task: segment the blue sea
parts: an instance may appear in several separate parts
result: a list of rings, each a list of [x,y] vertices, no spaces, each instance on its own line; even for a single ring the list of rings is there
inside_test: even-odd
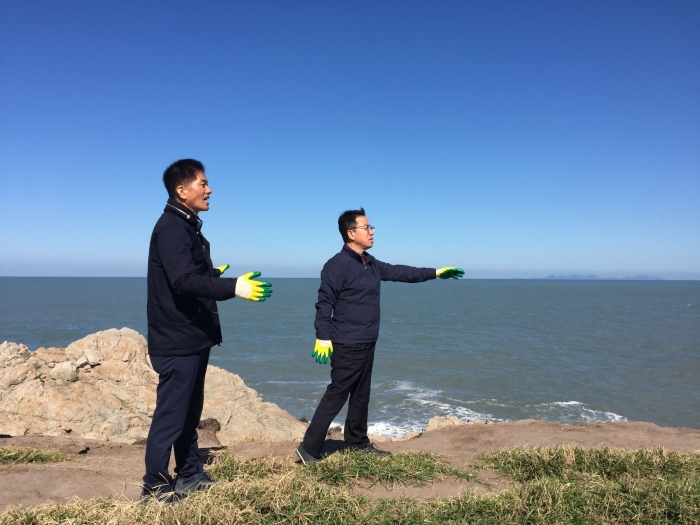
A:
[[[503,421],[531,418],[570,423],[635,420],[700,429],[700,281],[618,281],[462,280],[414,284],[382,283],[382,327],[376,350],[370,418],[372,432],[394,436],[422,428],[432,416],[447,415]],[[314,306],[319,283],[318,279],[272,279],[274,296],[262,304],[236,299],[219,304],[225,342],[212,350],[211,363],[238,374],[266,400],[274,402],[296,417],[310,418],[329,380],[329,365],[319,365],[312,359]],[[144,278],[0,278],[0,339],[24,343],[32,350],[42,346],[63,346],[101,329],[130,327],[146,335],[146,282]],[[342,412],[336,422],[343,424]]]

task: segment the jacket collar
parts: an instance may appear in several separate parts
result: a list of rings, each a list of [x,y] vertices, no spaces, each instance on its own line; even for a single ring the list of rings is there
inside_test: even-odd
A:
[[[166,204],[164,211],[173,213],[182,218],[192,225],[197,231],[200,231],[203,224],[202,220],[188,208],[174,199],[169,198]]]
[[[343,245],[341,252],[344,252],[350,256],[361,262],[362,262],[362,256],[346,245]],[[364,254],[366,263],[369,263],[375,259],[369,252],[365,251]]]

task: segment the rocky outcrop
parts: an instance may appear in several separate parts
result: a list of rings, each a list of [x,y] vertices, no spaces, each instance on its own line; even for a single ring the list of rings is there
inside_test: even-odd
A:
[[[436,430],[443,428],[457,426],[472,424],[490,424],[490,420],[470,419],[465,421],[455,416],[437,416],[430,419],[427,426],[422,430],[425,432]]]
[[[8,342],[0,344],[0,433],[15,435],[66,435],[130,443],[146,438],[156,400],[157,374],[151,369],[144,337],[130,329],[100,331],[73,343],[66,348],[41,348],[31,353],[25,345]],[[221,427],[216,432],[217,440],[224,445],[247,441],[301,440],[306,426],[273,403],[266,402],[253,390],[247,387],[238,376],[211,365],[207,369],[203,419],[215,418]]]

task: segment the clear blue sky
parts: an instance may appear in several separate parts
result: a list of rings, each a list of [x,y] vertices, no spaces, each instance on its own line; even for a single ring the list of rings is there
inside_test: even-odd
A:
[[[341,247],[336,220],[341,211],[363,205],[377,229],[373,254],[383,261],[424,266],[461,265],[470,277],[522,277],[577,273],[620,276],[644,273],[671,278],[700,278],[700,2],[694,1],[428,1],[188,2],[166,1],[4,1],[0,3],[0,145],[3,226],[0,230],[0,275],[145,276],[149,236],[166,200],[161,173],[174,160],[191,156],[204,162],[213,190],[210,212],[201,214],[216,264],[231,263],[234,272],[261,269],[266,277],[317,276],[323,263]]]

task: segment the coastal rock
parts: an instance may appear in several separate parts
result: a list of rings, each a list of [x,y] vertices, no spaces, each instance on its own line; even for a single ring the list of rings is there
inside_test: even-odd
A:
[[[492,420],[476,419],[462,420],[455,416],[437,416],[430,419],[427,426],[422,430],[425,432],[439,429],[447,427],[476,424],[492,424]]]
[[[455,416],[437,416],[430,419],[427,426],[422,430],[425,432],[431,431],[447,427],[457,426],[469,424],[468,422],[460,419]]]
[[[150,366],[145,339],[135,331],[125,328],[106,330],[89,335],[65,348],[41,348],[31,353],[25,345],[9,342],[0,343],[0,433],[15,435],[70,435],[86,438],[131,443],[144,439],[147,435],[156,400],[157,375]],[[236,375],[209,365],[205,385],[205,402],[202,419],[215,419],[220,427],[216,432],[211,425],[206,429],[212,435],[210,441],[227,445],[247,441],[301,440],[306,426],[273,403],[266,402]]]
[[[14,366],[26,362],[30,356],[30,352],[26,345],[9,342],[4,342],[0,347],[0,363],[3,363],[7,367]]]
[[[78,380],[78,375],[76,367],[70,361],[66,361],[57,364],[51,371],[49,375],[54,379],[57,379],[71,382]]]
[[[243,442],[260,441],[301,441],[306,430],[306,426],[274,403],[266,402],[252,389],[246,386],[240,377],[215,366],[209,365],[205,383],[205,402],[202,419],[213,418],[219,422],[221,428],[216,434],[219,441],[224,445]]]
[[[197,428],[198,436],[198,443],[200,448],[214,448],[222,446],[216,435],[217,432],[221,430],[221,426],[217,420],[212,418],[208,418],[200,421],[200,423]]]

